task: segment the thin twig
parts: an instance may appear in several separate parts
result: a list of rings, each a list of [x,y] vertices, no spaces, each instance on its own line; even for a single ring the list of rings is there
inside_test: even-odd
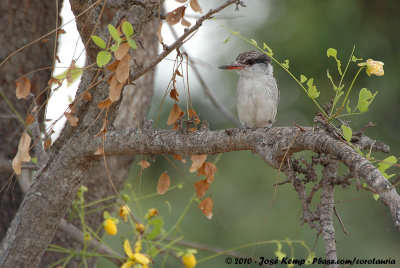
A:
[[[346,235],[347,237],[348,235],[348,234],[344,225],[339,214],[338,213],[336,206],[332,207],[334,208],[334,212],[336,216],[338,219],[343,231]]]

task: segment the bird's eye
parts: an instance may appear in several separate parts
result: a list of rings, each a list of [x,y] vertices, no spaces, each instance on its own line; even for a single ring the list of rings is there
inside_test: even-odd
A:
[[[246,62],[250,65],[251,65],[255,63],[254,60],[251,59]]]

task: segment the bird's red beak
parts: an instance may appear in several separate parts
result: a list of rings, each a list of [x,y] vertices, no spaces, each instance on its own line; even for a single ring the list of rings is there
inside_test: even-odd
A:
[[[218,68],[222,69],[231,70],[241,70],[245,68],[245,65],[238,64],[234,63],[231,63],[233,64],[220,66]]]

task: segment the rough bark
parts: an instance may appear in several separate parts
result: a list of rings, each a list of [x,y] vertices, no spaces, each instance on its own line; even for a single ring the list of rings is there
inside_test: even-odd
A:
[[[325,244],[326,259],[335,262],[329,265],[330,268],[336,268],[340,266],[334,263],[338,262],[337,261],[337,257],[335,235],[335,231],[333,223],[334,199],[334,186],[333,182],[336,177],[337,169],[337,163],[330,163],[324,166],[322,177],[322,185],[321,198],[319,210],[320,214],[320,219],[322,230],[322,236],[324,240]]]
[[[0,161],[9,167],[0,169],[0,187],[6,184],[12,173],[9,162],[13,159],[17,151],[18,143],[22,132],[24,128],[23,124],[16,114],[20,115],[23,122],[31,101],[17,99],[15,94],[16,82],[19,77],[40,68],[47,67],[52,67],[53,63],[54,35],[48,37],[49,41],[45,43],[40,42],[28,47],[3,64],[0,73],[0,90],[4,96],[0,96]],[[0,3],[0,63],[10,54],[28,43],[33,39],[40,37],[53,29],[56,24],[56,2],[52,0],[38,1],[20,0],[22,1],[2,0]],[[1,194],[0,211],[0,241],[3,237],[22,200],[23,194],[18,184],[14,184],[14,180],[8,189],[4,188]],[[51,68],[50,69],[39,71],[28,76],[32,84],[32,93],[37,95],[39,91],[45,88],[50,77],[51,72]],[[40,104],[46,98],[40,98],[39,100]],[[9,103],[16,110],[14,111],[10,108]]]

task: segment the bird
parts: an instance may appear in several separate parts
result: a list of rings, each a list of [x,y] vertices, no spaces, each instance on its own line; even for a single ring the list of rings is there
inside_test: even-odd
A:
[[[240,122],[244,128],[263,128],[270,129],[276,118],[278,105],[280,97],[280,92],[278,88],[276,80],[273,75],[273,68],[271,64],[271,59],[264,53],[252,50],[253,51],[246,51],[239,54],[234,62],[227,65],[219,66],[220,69],[231,70],[235,70],[239,74],[239,78],[237,86],[237,110]]]

